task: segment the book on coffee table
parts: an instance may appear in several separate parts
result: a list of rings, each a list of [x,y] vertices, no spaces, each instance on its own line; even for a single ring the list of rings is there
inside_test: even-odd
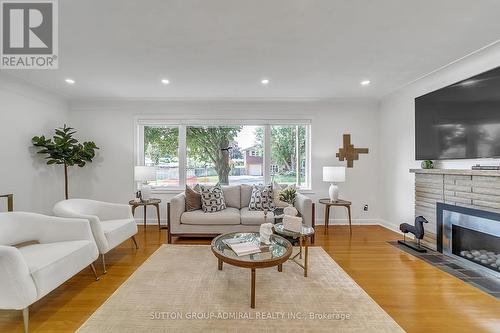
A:
[[[260,247],[253,242],[244,241],[236,239],[228,239],[222,241],[227,245],[239,256],[249,255],[251,254],[260,253],[261,251]]]

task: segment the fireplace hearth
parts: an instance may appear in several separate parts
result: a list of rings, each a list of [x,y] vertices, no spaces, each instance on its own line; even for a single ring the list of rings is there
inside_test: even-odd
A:
[[[484,272],[500,277],[500,214],[469,208],[441,203],[437,203],[437,249],[444,254],[461,261],[464,265],[481,270]]]

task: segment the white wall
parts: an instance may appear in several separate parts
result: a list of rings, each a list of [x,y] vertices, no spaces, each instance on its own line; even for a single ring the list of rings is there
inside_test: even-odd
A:
[[[54,128],[60,126],[67,122],[68,110],[68,105],[63,99],[1,73],[0,83],[0,193],[14,193],[14,209],[18,211],[29,211],[45,213],[51,212],[54,203],[64,198],[63,175],[61,168],[52,166],[47,166],[40,156],[35,155],[31,142],[31,138],[36,135],[52,135]],[[6,211],[6,202],[0,202],[0,211]]]
[[[414,217],[414,175],[409,173],[409,168],[420,168],[420,162],[415,161],[414,120],[414,98],[493,68],[500,66],[500,43],[477,52],[421,79],[414,82],[387,96],[381,101],[379,122],[380,126],[380,169],[381,173],[380,184],[382,198],[380,210],[384,225],[391,228],[397,228],[398,223],[411,221]],[[475,160],[443,161],[436,167],[445,168],[466,169],[477,163],[488,164],[499,164],[500,160],[490,159]]]
[[[341,197],[353,201],[353,219],[358,223],[378,223],[379,207],[377,188],[378,162],[378,103],[370,100],[338,100],[327,102],[221,102],[208,101],[204,102],[115,101],[73,102],[70,107],[70,123],[79,130],[81,136],[94,141],[101,149],[95,163],[73,175],[74,183],[73,196],[125,203],[133,197],[134,189],[133,175],[134,157],[134,119],[138,116],[160,116],[176,119],[312,119],[312,190],[311,197],[317,199],[327,196],[328,184],[323,183],[321,179],[322,167],[326,165],[346,165],[336,159],[335,154],[342,145],[342,134],[349,132],[352,136],[352,143],[358,147],[369,147],[370,153],[361,155],[360,160],[354,162],[354,168],[347,170],[347,182],[340,185]],[[331,219],[346,219],[346,214],[343,209],[337,209]],[[317,222],[323,221],[323,207],[317,206]],[[158,195],[165,204],[173,194]],[[369,204],[369,212],[363,212],[362,208],[364,204]],[[148,216],[154,222],[155,215],[152,208]],[[161,210],[163,220],[165,218],[166,203]],[[141,214],[138,209],[136,217],[140,220]]]

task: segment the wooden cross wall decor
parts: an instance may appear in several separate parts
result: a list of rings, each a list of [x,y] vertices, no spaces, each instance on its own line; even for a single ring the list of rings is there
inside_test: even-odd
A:
[[[359,160],[359,154],[367,154],[370,150],[367,148],[354,148],[354,146],[351,142],[351,138],[350,134],[343,134],[343,147],[339,148],[339,152],[335,155],[339,158],[339,161],[347,160],[347,167],[352,169],[354,160]]]

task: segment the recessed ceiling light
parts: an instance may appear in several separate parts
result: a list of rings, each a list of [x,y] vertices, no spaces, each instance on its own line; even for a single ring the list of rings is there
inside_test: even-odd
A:
[[[65,82],[72,85],[73,84],[75,84],[75,80],[68,78],[64,80],[66,81]]]
[[[269,82],[269,79],[262,79],[261,82],[264,86],[265,85],[269,84],[270,80]]]
[[[170,83],[171,82],[167,79],[162,79],[161,82],[166,85]]]
[[[371,83],[370,80],[364,80],[360,82],[361,85],[366,86],[370,84]]]

